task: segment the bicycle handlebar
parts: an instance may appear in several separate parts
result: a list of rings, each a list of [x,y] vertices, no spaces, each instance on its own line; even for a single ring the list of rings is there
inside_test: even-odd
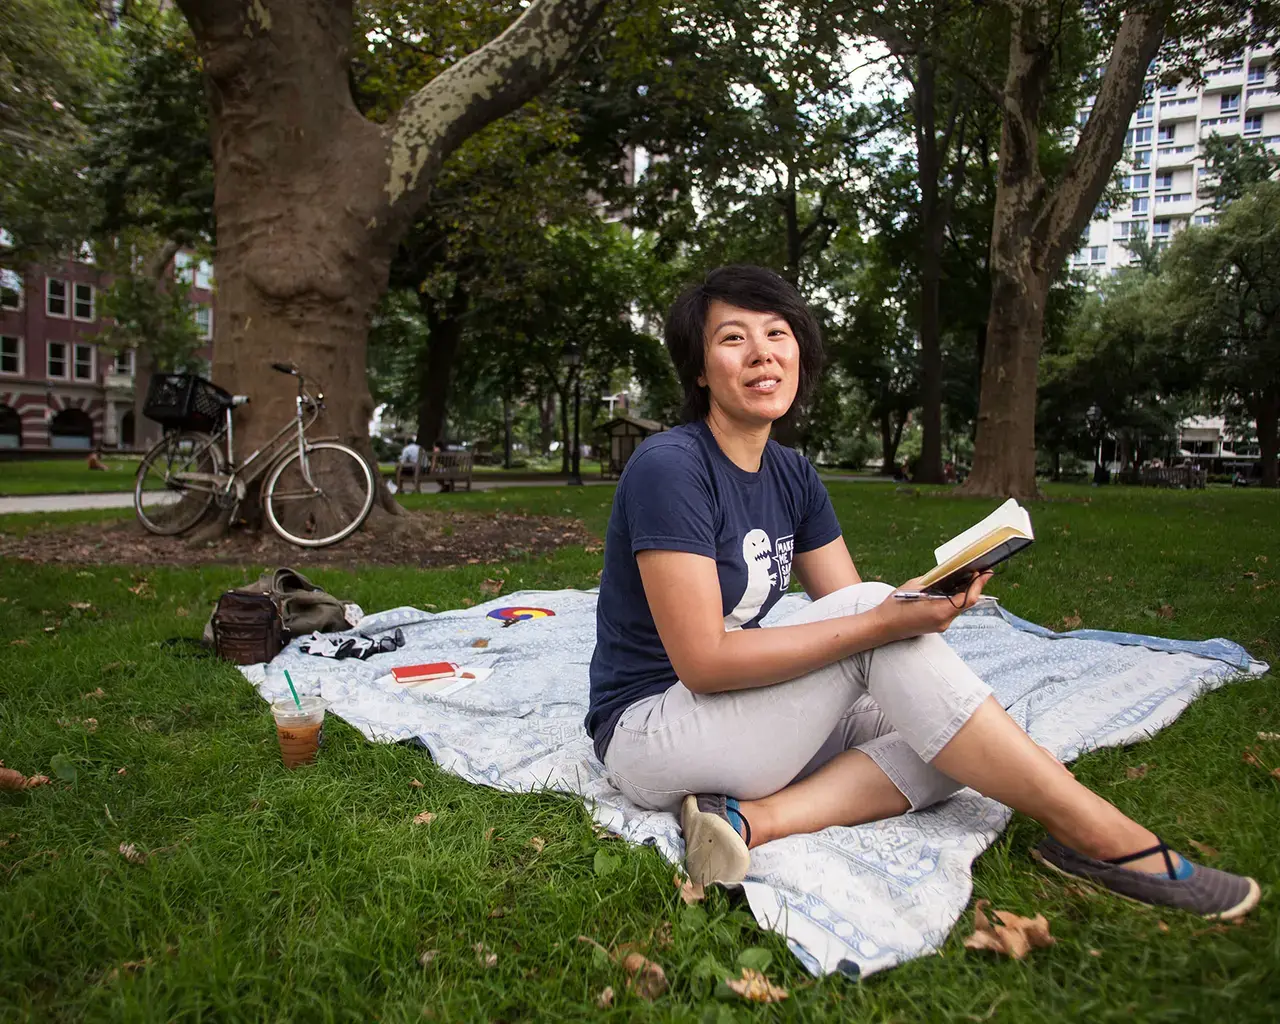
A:
[[[291,375],[299,375],[296,367],[290,364],[276,362],[271,364],[272,368],[279,372]]]

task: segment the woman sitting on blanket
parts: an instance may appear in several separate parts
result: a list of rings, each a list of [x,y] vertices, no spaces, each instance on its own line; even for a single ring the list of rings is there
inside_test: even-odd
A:
[[[1052,834],[1034,852],[1040,862],[1137,900],[1230,919],[1248,912],[1260,898],[1257,882],[1190,862],[1081,783],[1022,730],[939,634],[979,599],[988,575],[980,576],[955,600],[888,600],[894,587],[860,580],[823,484],[803,456],[769,439],[771,425],[813,390],[822,362],[818,324],[795,289],[772,271],[737,265],[715,271],[676,300],[666,324],[666,342],[685,390],[685,424],[647,440],[630,458],[617,489],[606,540],[587,726],[597,753],[622,793],[645,808],[680,811],[688,873],[695,882],[738,883],[749,870],[751,848],[779,837],[868,822],[928,807],[967,785],[1042,822]],[[793,573],[813,602],[776,628],[754,628],[788,589]]]

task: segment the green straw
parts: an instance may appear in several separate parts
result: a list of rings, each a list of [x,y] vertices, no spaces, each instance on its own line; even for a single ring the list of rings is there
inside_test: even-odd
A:
[[[301,705],[299,696],[287,670],[284,670],[284,676],[288,685],[296,705],[299,710],[301,710]]]

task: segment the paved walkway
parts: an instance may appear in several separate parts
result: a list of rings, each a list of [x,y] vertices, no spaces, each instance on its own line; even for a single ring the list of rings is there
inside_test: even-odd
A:
[[[0,496],[0,515],[97,509],[111,509],[132,508],[134,496],[129,492],[101,492],[103,493]],[[480,491],[518,487],[567,487],[563,479],[541,480],[508,480],[473,477],[473,490]],[[831,482],[886,482],[880,478],[861,476],[822,474],[822,479]],[[615,482],[596,479],[584,480],[586,486],[601,486]],[[149,501],[173,500],[172,496],[157,492]]]

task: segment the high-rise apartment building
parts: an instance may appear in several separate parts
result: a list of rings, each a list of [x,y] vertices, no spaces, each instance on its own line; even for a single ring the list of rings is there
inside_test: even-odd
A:
[[[1134,260],[1126,243],[1140,233],[1160,247],[1189,224],[1212,224],[1215,217],[1202,188],[1206,172],[1201,143],[1211,134],[1263,141],[1271,151],[1280,153],[1280,88],[1277,84],[1278,59],[1271,46],[1249,48],[1232,60],[1207,66],[1203,86],[1185,80],[1175,86],[1159,86],[1150,78],[1143,100],[1131,118],[1121,165],[1124,201],[1092,221],[1070,261],[1072,267],[1106,274]],[[1081,125],[1087,120],[1093,102],[1089,99],[1078,114]]]

